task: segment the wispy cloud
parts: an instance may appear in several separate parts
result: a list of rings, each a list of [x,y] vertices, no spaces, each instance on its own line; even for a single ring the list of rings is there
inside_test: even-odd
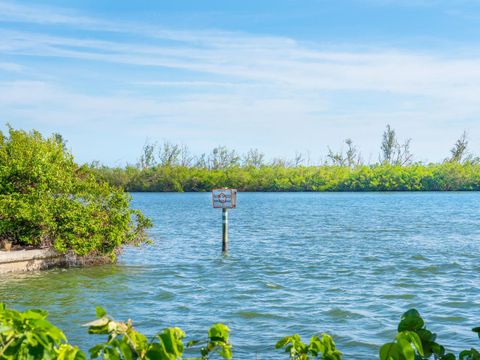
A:
[[[0,46],[0,50],[11,55],[50,57],[104,62],[117,64],[154,67],[164,67],[215,74],[234,79],[256,82],[267,86],[272,85],[315,91],[342,90],[375,91],[449,98],[465,97],[465,101],[476,100],[480,94],[480,85],[480,57],[455,57],[393,49],[371,49],[367,51],[341,52],[329,50],[311,49],[295,42],[282,42],[276,46],[263,47],[254,36],[235,42],[234,38],[229,41],[225,40],[225,45],[211,44],[200,49],[187,42],[175,47],[165,46],[160,44],[138,45],[134,42],[126,43],[37,34],[24,32],[0,31],[0,36],[3,40]],[[159,86],[166,82],[158,81]]]
[[[21,72],[26,69],[25,68],[25,67],[19,64],[10,62],[0,62],[0,70],[7,72]]]
[[[474,119],[480,114],[480,56],[475,55],[478,49],[458,56],[439,52],[423,52],[368,44],[362,47],[343,45],[341,49],[331,45],[300,42],[290,38],[220,31],[181,31],[131,23],[118,24],[77,14],[73,11],[20,5],[0,2],[0,21],[10,24],[14,22],[34,23],[43,26],[33,32],[20,27],[0,26],[0,53],[17,61],[0,63],[0,70],[21,71],[24,63],[36,73],[0,82],[0,111],[19,121],[61,127],[67,130],[98,126],[106,128],[116,126],[125,128],[123,136],[137,134],[137,143],[154,133],[196,144],[199,151],[222,142],[234,128],[239,132],[232,145],[242,148],[263,145],[269,151],[279,153],[278,140],[289,148],[311,148],[331,144],[332,139],[359,135],[364,151],[373,153],[378,144],[372,144],[387,121],[406,131],[413,127],[419,140],[424,143],[417,149],[431,157],[439,156],[431,147],[430,128],[437,126],[436,135],[444,141],[451,141],[451,131],[442,129],[449,118],[463,122],[459,127],[480,130]],[[52,25],[82,30],[80,34],[69,35],[53,30]],[[97,82],[88,89],[83,85],[85,72]],[[36,59],[51,59],[52,66],[37,63]],[[295,142],[291,135],[292,126],[302,140]],[[105,32],[125,33],[130,36],[105,36]],[[77,68],[82,63],[88,70]],[[108,88],[109,81],[117,85]],[[201,133],[203,141],[197,139]]]

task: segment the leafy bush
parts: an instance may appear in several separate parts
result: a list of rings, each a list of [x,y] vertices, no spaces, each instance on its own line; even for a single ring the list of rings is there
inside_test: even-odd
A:
[[[67,343],[67,339],[61,331],[46,320],[47,312],[40,310],[28,310],[23,313],[6,308],[4,304],[0,304],[0,360],[85,360],[86,356],[84,352]],[[108,335],[107,340],[92,347],[89,351],[91,359],[101,358],[107,360],[173,360],[182,359],[185,347],[182,340],[187,336],[180,328],[167,328],[157,334],[150,340],[144,335],[134,329],[131,320],[124,322],[114,321],[103,308],[97,307],[96,311],[97,319],[84,325],[88,327],[88,334],[103,334]],[[229,328],[222,324],[214,324],[208,332],[208,338],[204,340],[193,340],[188,343],[187,347],[200,347],[200,356],[196,360],[206,360],[215,353],[227,360],[232,358],[232,348],[229,342]]]
[[[145,230],[151,223],[138,211],[129,208],[130,197],[121,189],[110,185],[103,181],[98,181],[87,166],[78,166],[57,136],[44,139],[38,131],[28,132],[9,128],[8,136],[0,132],[0,239],[12,240],[16,244],[27,246],[52,246],[61,253],[72,249],[77,255],[106,254],[114,256],[116,249],[125,244],[141,242],[145,240]]]
[[[86,324],[89,328],[88,332],[91,334],[108,334],[108,338],[106,342],[96,345],[89,350],[92,359],[102,358],[112,360],[131,360],[135,359],[148,360],[172,360],[181,359],[185,348],[183,341],[186,335],[179,327],[167,328],[155,335],[153,339],[149,342],[146,336],[138,332],[134,329],[130,320],[126,322],[118,322],[114,320],[108,315],[104,309],[97,307],[96,312],[98,319]],[[192,347],[198,345],[203,345],[200,349],[201,356],[199,359],[208,359],[209,355],[216,352],[225,359],[232,359],[231,346],[229,342],[229,331],[228,327],[222,324],[214,324],[208,332],[208,339],[204,341],[197,340],[193,340],[188,343],[186,347]]]
[[[380,349],[380,360],[412,360],[431,359],[432,357],[436,360],[456,360],[454,353],[446,353],[445,347],[436,342],[436,334],[427,329],[422,318],[417,310],[411,309],[402,315],[398,328],[398,333],[394,341],[383,345]],[[458,360],[480,360],[480,354],[475,348],[460,352]],[[480,328],[474,328],[473,331],[480,335]]]
[[[28,310],[22,313],[17,311],[6,308],[4,304],[0,303],[0,360],[12,360],[23,359],[27,360],[46,359],[69,360],[82,360],[86,359],[84,353],[76,347],[69,345],[65,336],[61,330],[54,326],[46,320],[47,312],[40,310]]]
[[[276,343],[276,349],[285,348],[285,352],[289,353],[291,360],[308,360],[312,359],[333,360],[342,360],[342,353],[336,349],[333,339],[327,334],[322,334],[321,337],[316,336],[312,336],[309,344],[305,344],[301,339],[301,337],[297,334],[285,337]]]
[[[116,321],[98,306],[96,310],[97,319],[86,324],[89,334],[107,335],[107,340],[92,347],[89,351],[91,359],[120,360],[182,360],[186,347],[200,352],[200,357],[186,359],[207,360],[215,354],[224,359],[232,359],[232,346],[229,340],[230,329],[224,324],[215,324],[209,329],[207,338],[200,340],[193,340],[184,345],[185,334],[179,327],[167,328],[157,334],[149,340],[146,336],[134,329],[131,319],[126,322]],[[28,310],[22,313],[8,308],[0,302],[0,360],[35,360],[39,359],[60,360],[86,360],[86,355],[78,347],[70,345],[61,330],[47,321],[47,312],[40,310]],[[426,328],[424,321],[416,309],[411,309],[403,314],[397,329],[398,333],[394,341],[384,344],[379,350],[379,360],[422,360],[426,359],[445,360],[454,360],[458,358],[452,353],[447,353],[444,347],[437,342],[436,335]],[[342,354],[336,347],[332,338],[327,334],[315,335],[311,337],[309,344],[304,343],[298,334],[283,337],[276,345],[275,349],[285,349],[291,360],[342,360]],[[459,352],[458,360],[480,360],[480,354],[475,348]],[[480,336],[480,327],[471,329]]]

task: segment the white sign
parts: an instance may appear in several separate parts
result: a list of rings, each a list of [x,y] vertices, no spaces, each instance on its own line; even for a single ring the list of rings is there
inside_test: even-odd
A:
[[[236,206],[236,198],[237,190],[235,189],[213,189],[212,192],[212,199],[213,207],[216,208],[235,208]]]

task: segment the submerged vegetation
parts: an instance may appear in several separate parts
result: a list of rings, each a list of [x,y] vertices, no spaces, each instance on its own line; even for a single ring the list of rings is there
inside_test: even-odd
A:
[[[151,223],[140,212],[129,208],[130,196],[122,190],[96,178],[88,166],[80,166],[75,163],[73,157],[66,149],[62,137],[57,134],[45,139],[38,131],[27,132],[10,128],[8,134],[0,133],[0,240],[9,241],[15,245],[39,247],[51,247],[61,252],[73,251],[76,255],[106,255],[112,258],[122,245],[145,241],[145,230]]]
[[[88,350],[91,359],[118,360],[169,360],[190,359],[205,360],[213,358],[233,359],[233,347],[229,337],[230,330],[226,325],[219,323],[212,326],[204,339],[189,341],[185,346],[184,341],[186,335],[184,331],[176,327],[166,328],[149,339],[133,327],[131,319],[126,322],[116,321],[98,306],[96,312],[97,319],[86,324],[89,334],[106,336],[106,340],[95,345]],[[87,356],[79,347],[69,344],[63,332],[47,320],[47,312],[42,310],[29,310],[21,312],[8,308],[0,302],[0,360],[38,359],[59,360],[86,360]],[[402,315],[395,340],[379,347],[379,360],[420,360],[424,359],[445,360],[480,360],[480,353],[474,348],[461,351],[457,357],[452,353],[446,351],[445,347],[437,342],[436,335],[426,328],[423,319],[416,309],[411,309]],[[319,336],[315,335],[311,337],[309,344],[304,343],[298,334],[287,336],[278,341],[274,348],[284,350],[291,360],[342,360],[342,352],[338,350],[331,336],[324,333]],[[186,353],[200,355],[186,358]],[[480,328],[474,328],[473,332],[480,333]]]
[[[187,147],[166,142],[162,145],[146,144],[137,164],[113,168],[94,163],[89,166],[99,178],[128,191],[174,192],[191,191],[208,191],[217,187],[230,187],[245,191],[433,191],[465,191],[480,190],[480,159],[469,153],[467,134],[463,133],[450,151],[450,156],[441,163],[428,163],[414,162],[414,157],[410,150],[411,138],[400,143],[394,130],[388,125],[382,137],[378,162],[371,164],[365,164],[359,151],[350,138],[345,140],[346,150],[336,152],[329,148],[326,160],[320,165],[309,165],[305,155],[298,153],[291,159],[274,159],[270,161],[265,161],[265,155],[255,148],[242,155],[223,146],[213,149],[210,154],[193,156]]]

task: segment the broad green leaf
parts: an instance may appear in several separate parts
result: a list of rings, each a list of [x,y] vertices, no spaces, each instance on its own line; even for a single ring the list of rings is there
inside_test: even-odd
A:
[[[399,346],[399,351],[402,355],[404,360],[415,360],[415,353],[410,342],[402,338],[401,338],[397,340],[398,348]]]
[[[405,331],[396,336],[398,337],[397,338],[403,339],[408,342],[413,344],[419,355],[423,356],[424,354],[422,343],[422,342],[418,334],[412,331]]]
[[[424,324],[424,322],[419,313],[416,309],[410,309],[402,315],[401,320],[398,326],[398,332],[407,331],[414,331],[418,330],[422,328]]]
[[[456,360],[456,358],[454,354],[450,353],[445,355],[444,355],[439,358],[439,360]]]
[[[403,358],[399,350],[399,345],[394,342],[390,342],[392,343],[387,343],[382,346],[379,351],[380,360],[403,360]]]
[[[291,336],[287,336],[279,340],[276,344],[276,349],[278,349],[282,348],[291,341]]]
[[[89,349],[90,356],[94,359],[99,357],[103,350],[107,345],[103,343],[99,344],[98,344]]]
[[[220,323],[216,323],[218,324],[215,324],[209,329],[208,334],[209,338],[213,340],[221,340],[227,342],[230,330],[226,325]]]
[[[96,315],[99,319],[100,318],[106,317],[107,313],[102,307],[98,306],[96,306]]]

